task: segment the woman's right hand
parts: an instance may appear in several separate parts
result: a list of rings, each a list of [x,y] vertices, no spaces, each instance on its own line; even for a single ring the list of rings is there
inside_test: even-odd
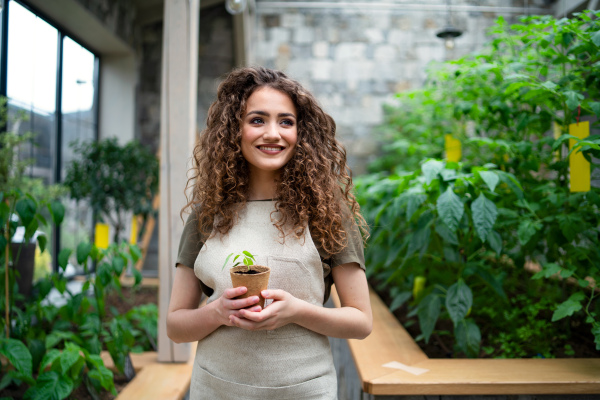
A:
[[[239,310],[244,309],[255,312],[259,312],[263,309],[258,305],[254,305],[259,302],[259,296],[252,296],[247,298],[237,299],[235,298],[247,292],[247,288],[243,286],[234,288],[226,289],[221,297],[214,302],[220,325],[234,326],[229,317],[231,314],[239,318],[243,318]]]

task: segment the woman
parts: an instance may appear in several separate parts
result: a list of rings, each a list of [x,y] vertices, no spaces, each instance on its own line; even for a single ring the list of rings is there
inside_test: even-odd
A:
[[[364,267],[363,244],[360,229],[366,237],[365,223],[353,194],[344,151],[335,138],[335,122],[318,105],[314,97],[298,83],[280,72],[258,67],[234,70],[219,86],[216,100],[209,109],[207,127],[194,151],[192,199],[184,209],[193,208],[182,236],[167,320],[168,335],[175,342],[199,341],[190,391],[192,399],[337,399],[337,382],[327,336],[362,339],[371,332],[372,318]],[[267,304],[264,309],[257,305],[259,297],[235,299],[246,292],[246,287],[232,288],[228,270],[221,268],[228,254],[247,250],[256,255],[256,263],[271,266],[269,289],[261,293]],[[343,306],[337,309],[323,308],[333,281]],[[206,305],[198,308],[202,290],[209,297]]]

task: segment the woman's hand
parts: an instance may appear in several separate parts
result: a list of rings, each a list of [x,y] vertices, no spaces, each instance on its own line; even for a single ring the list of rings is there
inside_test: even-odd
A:
[[[213,303],[216,303],[214,305],[218,320],[221,325],[233,326],[231,319],[232,316],[240,319],[244,318],[242,312],[248,312],[259,313],[262,309],[259,305],[255,305],[259,300],[259,296],[253,296],[241,299],[234,299],[237,297],[247,292],[247,288],[242,286],[234,288],[226,289],[221,297]]]
[[[273,302],[262,310],[255,311],[254,308],[239,310],[239,312],[230,314],[229,319],[231,324],[240,328],[252,331],[261,330],[273,330],[292,322],[303,302],[286,291],[277,289],[273,290],[267,290],[260,292],[265,299],[273,299]]]

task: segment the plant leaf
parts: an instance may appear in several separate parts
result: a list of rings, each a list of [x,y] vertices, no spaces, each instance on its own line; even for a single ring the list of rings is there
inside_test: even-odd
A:
[[[417,312],[420,328],[427,343],[434,329],[440,313],[441,307],[440,297],[432,293],[428,295],[419,303]]]
[[[484,242],[485,242],[494,225],[498,214],[496,205],[490,200],[485,197],[482,192],[477,199],[473,202],[471,207],[474,226],[479,237]]]
[[[488,235],[487,240],[490,246],[498,255],[501,253],[502,247],[502,239],[501,235],[497,232],[493,230],[491,230]]]
[[[35,201],[28,197],[25,197],[18,200],[15,207],[16,211],[20,218],[23,226],[28,226],[34,219],[37,208]]]
[[[90,254],[92,248],[92,244],[88,242],[81,242],[77,247],[76,252],[76,256],[78,264],[83,265],[86,261]]]
[[[410,291],[406,291],[399,293],[394,299],[390,305],[389,310],[392,312],[401,307],[404,303],[410,299],[411,295],[412,295]]]
[[[30,377],[32,376],[32,357],[26,345],[19,340],[10,338],[2,338],[0,341],[0,354],[4,355],[15,368],[17,371]]]
[[[447,291],[445,304],[449,314],[455,326],[466,317],[468,310],[472,307],[473,301],[473,297],[471,289],[466,285],[462,279],[451,286]]]
[[[577,292],[570,296],[569,299],[558,305],[552,316],[552,323],[566,317],[572,315],[583,308],[581,302],[585,299],[585,295],[581,292]]]
[[[469,319],[461,322],[455,329],[455,335],[458,347],[467,354],[467,356],[474,358],[478,357],[481,339],[481,335],[480,330],[476,323],[473,320]]]
[[[526,245],[536,232],[541,229],[541,225],[539,222],[533,221],[527,219],[522,221],[519,225],[517,232],[518,238],[522,245]]]
[[[498,175],[495,172],[491,171],[480,171],[479,174],[482,179],[486,184],[492,193],[495,189],[500,179]]]
[[[45,234],[41,234],[37,236],[37,238],[38,244],[40,248],[40,252],[44,252],[46,248],[47,242],[47,237]]]
[[[58,226],[63,221],[65,213],[65,208],[63,204],[61,202],[57,201],[52,201],[48,206],[51,215],[54,223]]]
[[[456,232],[451,231],[439,218],[437,222],[436,220],[435,229],[436,233],[447,243],[453,245],[458,245],[458,238]]]
[[[69,379],[67,377],[61,376],[55,371],[49,371],[41,374],[38,378],[34,387],[29,388],[25,394],[25,398],[29,398],[38,400],[61,400],[66,398],[73,391],[73,382]]]
[[[459,197],[454,192],[451,187],[448,187],[446,191],[441,195],[439,197],[437,201],[437,210],[442,220],[453,233],[456,230],[464,212],[464,206]]]
[[[427,184],[429,185],[437,176],[445,166],[445,163],[442,161],[431,159],[424,163],[421,168]]]
[[[71,255],[72,251],[73,250],[67,249],[66,248],[61,250],[58,257],[58,261],[59,267],[63,269],[63,271],[65,270],[68,264],[70,255]]]

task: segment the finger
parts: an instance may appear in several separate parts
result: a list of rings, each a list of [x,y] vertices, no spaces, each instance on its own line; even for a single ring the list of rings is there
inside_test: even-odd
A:
[[[252,296],[250,297],[241,299],[231,300],[225,302],[227,308],[235,310],[240,309],[246,308],[254,305],[259,302],[259,297],[257,296]]]
[[[256,323],[251,321],[249,321],[243,318],[237,317],[235,315],[231,315],[229,318],[232,324],[233,325],[240,328],[248,330],[253,330],[257,329],[255,327]]]
[[[260,312],[253,312],[243,309],[245,310],[240,310],[240,315],[245,319],[256,322],[262,322],[268,319],[272,316],[272,312],[270,310],[266,309]]]
[[[288,293],[283,290],[277,289],[272,289],[268,290],[263,290],[261,293],[262,297],[271,299],[276,300],[283,300],[287,294]]]
[[[232,299],[239,296],[244,294],[247,292],[247,288],[243,286],[238,287],[226,289],[223,294],[224,297],[228,299]]]

